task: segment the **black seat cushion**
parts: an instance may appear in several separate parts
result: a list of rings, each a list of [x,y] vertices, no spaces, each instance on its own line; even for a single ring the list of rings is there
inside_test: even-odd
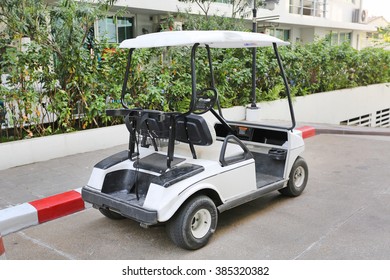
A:
[[[190,142],[194,145],[207,146],[213,144],[213,139],[207,123],[202,116],[192,114],[190,115],[181,117],[177,120],[176,127],[176,140],[182,142],[186,143],[190,143]]]
[[[167,159],[166,155],[155,153],[154,153],[145,157],[134,162],[133,166],[135,167],[133,168],[138,168],[155,172],[159,173],[163,173],[168,169],[167,164]],[[181,162],[185,160],[184,158],[180,158],[174,157],[172,164],[172,166],[174,166]]]

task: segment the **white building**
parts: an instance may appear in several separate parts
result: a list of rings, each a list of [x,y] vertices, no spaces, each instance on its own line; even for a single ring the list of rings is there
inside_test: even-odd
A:
[[[259,23],[265,31],[273,35],[279,36],[283,33],[283,38],[293,42],[301,42],[305,43],[313,41],[317,37],[321,38],[325,36],[330,36],[332,44],[339,44],[348,40],[354,48],[359,49],[365,47],[366,37],[365,33],[375,31],[375,28],[366,24],[367,22],[368,11],[362,9],[362,4],[363,0],[281,0],[271,13],[280,15],[279,19],[272,22],[267,22]]]
[[[325,36],[330,36],[332,44],[339,44],[348,40],[354,48],[360,49],[366,46],[366,33],[375,31],[375,27],[366,24],[368,11],[362,9],[362,0],[265,0],[268,4],[267,8],[273,8],[273,10],[263,8],[259,8],[257,13],[258,23],[258,31],[270,34],[292,42],[301,42],[306,43]],[[97,36],[106,34],[111,42],[117,42],[148,32],[157,32],[161,22],[170,14],[175,14],[179,10],[183,11],[190,7],[192,13],[197,14],[202,11],[197,5],[180,2],[176,0],[118,0],[114,6],[121,8],[126,7],[127,12],[116,21],[111,17],[96,23],[95,32]],[[210,8],[209,14],[217,14],[223,16],[230,16],[232,8],[228,0],[219,0],[220,3],[213,3]],[[251,11],[248,9],[248,27],[251,23]],[[181,22],[175,22],[174,28],[181,28]],[[273,6],[271,2],[280,2]],[[273,20],[269,18],[278,18]]]

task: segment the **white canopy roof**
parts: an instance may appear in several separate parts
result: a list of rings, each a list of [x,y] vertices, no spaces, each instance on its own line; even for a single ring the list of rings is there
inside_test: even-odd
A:
[[[172,31],[153,33],[142,35],[132,39],[125,40],[120,44],[119,48],[148,48],[157,47],[180,46],[192,46],[197,43],[201,45],[208,45],[212,48],[240,48],[257,47],[272,46],[272,43],[276,43],[278,46],[283,45],[288,45],[289,43],[265,34],[257,33],[234,31],[221,31],[213,30],[211,31]]]

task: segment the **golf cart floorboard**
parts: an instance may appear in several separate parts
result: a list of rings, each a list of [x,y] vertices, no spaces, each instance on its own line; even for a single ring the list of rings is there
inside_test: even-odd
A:
[[[260,188],[273,183],[283,180],[283,178],[281,177],[272,176],[272,175],[261,174],[259,177],[258,175],[256,179],[257,188]]]
[[[256,179],[257,189],[273,183],[283,180],[283,176],[285,164],[285,160],[278,160],[271,158],[268,154],[252,152],[253,156],[255,160],[256,175]]]
[[[115,198],[124,202],[132,203],[133,204],[142,205],[145,198],[143,197],[145,196],[140,196],[138,201],[136,196],[134,193],[130,193],[126,190],[121,190],[115,192],[109,193],[109,195]]]

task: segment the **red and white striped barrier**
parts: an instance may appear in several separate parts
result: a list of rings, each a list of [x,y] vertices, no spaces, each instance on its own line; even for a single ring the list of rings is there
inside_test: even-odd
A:
[[[2,237],[0,234],[0,260],[2,260],[6,259],[5,253],[5,249]]]
[[[295,129],[301,131],[301,134],[303,139],[311,137],[316,135],[316,131],[314,127],[308,126],[303,126]]]
[[[77,189],[66,192],[41,199],[0,210],[0,234],[5,235],[35,225],[59,218],[85,209],[85,204],[81,197],[81,189]]]

